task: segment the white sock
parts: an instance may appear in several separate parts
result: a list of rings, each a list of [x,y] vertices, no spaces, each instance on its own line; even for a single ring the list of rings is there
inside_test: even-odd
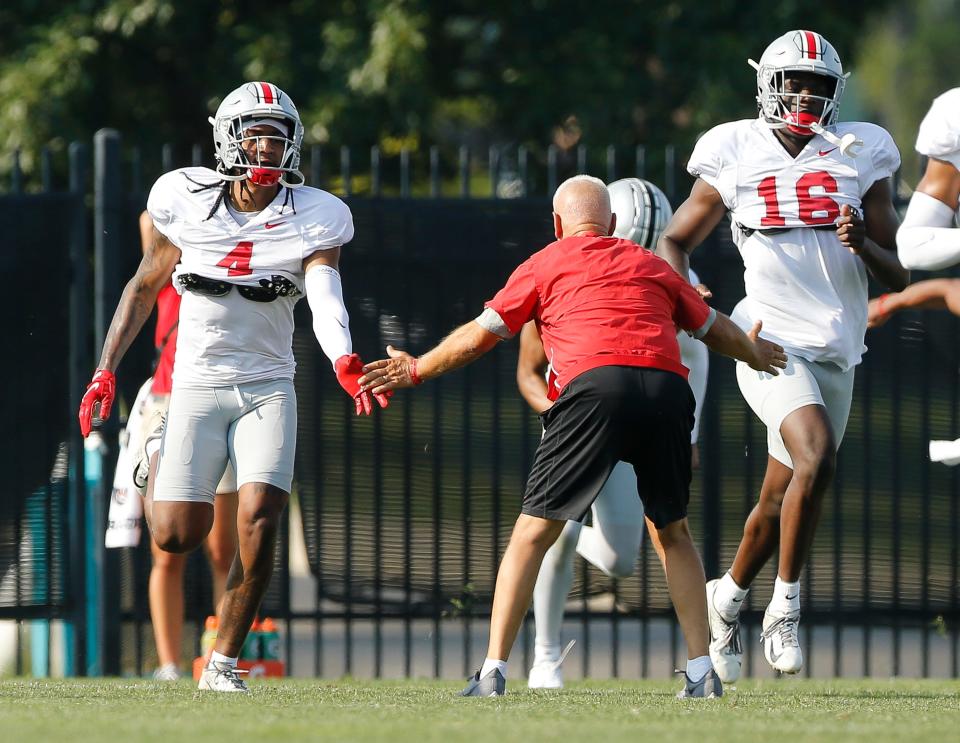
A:
[[[480,679],[484,678],[488,673],[495,669],[500,671],[501,675],[506,679],[507,669],[507,662],[502,660],[486,658],[480,670]]]
[[[561,652],[561,629],[566,601],[573,582],[573,564],[581,524],[569,521],[555,543],[545,554],[534,589],[533,601],[535,620],[535,645],[534,664],[542,662],[554,662],[559,659]]]
[[[234,668],[236,668],[238,661],[238,657],[229,657],[219,653],[214,650],[211,654],[210,661],[210,665],[216,662],[219,663],[225,663]]]
[[[784,581],[778,576],[776,579],[772,598],[768,608],[771,614],[778,616],[784,616],[795,613],[800,612],[800,581],[788,582]]]
[[[692,659],[688,659],[686,666],[686,675],[692,682],[696,682],[702,679],[712,668],[712,664],[709,655],[705,655]]]
[[[714,595],[714,607],[729,621],[735,619],[741,610],[743,601],[750,590],[740,587],[734,580],[728,570],[721,578]]]

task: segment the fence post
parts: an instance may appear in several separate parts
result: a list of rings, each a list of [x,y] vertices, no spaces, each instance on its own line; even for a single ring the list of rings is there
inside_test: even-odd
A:
[[[460,198],[470,198],[470,154],[467,145],[461,145],[459,152],[460,188]]]
[[[346,146],[341,146],[340,151],[341,176],[343,196],[348,199],[352,194],[351,154],[350,148]]]
[[[92,572],[88,576],[88,595],[91,600],[88,645],[94,654],[87,658],[92,675],[98,674],[119,675],[119,600],[117,555],[105,551],[103,536],[113,477],[113,457],[117,450],[118,415],[113,415],[101,428],[103,443],[100,480],[96,490],[88,501],[88,564]],[[95,261],[94,270],[95,304],[94,308],[96,349],[102,349],[108,327],[121,293],[120,261],[122,216],[125,204],[121,160],[121,139],[118,131],[111,129],[101,129],[94,135],[94,235]]]
[[[439,198],[441,191],[440,160],[440,154],[439,149],[436,145],[432,145],[429,150],[430,168],[430,194],[431,198]]]
[[[83,391],[92,371],[89,343],[89,316],[90,306],[85,195],[87,180],[88,157],[87,146],[74,141],[69,148],[69,188],[72,198],[71,224],[69,254],[72,276],[70,291],[69,340],[69,364],[68,375],[70,410],[79,409]],[[86,495],[83,440],[77,425],[71,425],[69,437],[69,491],[66,516],[70,528],[64,579],[71,619],[65,627],[64,676],[86,675],[87,628],[84,603],[85,591],[85,570],[84,547]]]
[[[377,198],[381,196],[381,175],[380,148],[376,145],[372,145],[370,153],[370,169],[371,191],[371,196]]]

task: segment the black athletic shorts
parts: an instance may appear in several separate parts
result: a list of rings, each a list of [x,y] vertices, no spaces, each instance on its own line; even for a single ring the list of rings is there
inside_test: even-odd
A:
[[[540,416],[545,430],[528,479],[522,507],[523,514],[552,519],[581,521],[586,515],[617,462],[624,461],[633,465],[637,476],[637,487],[647,515],[658,528],[686,517],[691,477],[691,432],[694,422],[695,400],[688,383],[676,373],[646,367],[602,366],[578,375],[566,386],[553,406]]]

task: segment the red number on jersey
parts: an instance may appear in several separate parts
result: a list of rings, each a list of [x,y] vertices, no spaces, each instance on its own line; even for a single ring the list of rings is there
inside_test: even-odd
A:
[[[250,264],[252,257],[252,253],[253,243],[248,241],[242,241],[237,243],[236,247],[215,265],[228,269],[228,276],[242,276],[251,274],[252,270]]]
[[[835,193],[839,190],[836,180],[827,172],[820,171],[805,174],[797,182],[796,189],[799,208],[799,218],[807,224],[816,225],[832,224],[840,215],[840,210],[836,202],[828,196],[812,196],[811,191],[815,188],[822,188],[824,194]]]
[[[824,170],[805,174],[796,183],[796,193],[798,204],[798,218],[805,223],[811,225],[824,225],[833,223],[840,216],[840,209],[836,202],[824,194],[835,193],[839,190],[836,180]],[[758,194],[766,204],[766,215],[761,218],[761,226],[766,227],[784,226],[786,222],[779,209],[776,180],[774,176],[769,176],[761,181],[758,187]],[[813,188],[821,188],[824,195],[812,195]]]
[[[769,176],[761,181],[758,187],[758,194],[765,201],[767,213],[761,220],[761,226],[781,226],[785,225],[785,219],[780,215],[776,189],[776,180],[775,176]]]

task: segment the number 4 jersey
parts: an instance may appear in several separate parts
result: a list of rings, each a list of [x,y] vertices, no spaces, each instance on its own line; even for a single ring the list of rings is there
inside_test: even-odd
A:
[[[178,329],[178,342],[174,368],[174,385],[214,387],[281,378],[293,379],[295,364],[291,345],[294,326],[293,310],[304,289],[303,260],[315,251],[341,246],[353,238],[353,225],[350,210],[339,198],[321,190],[304,186],[294,191],[282,186],[273,202],[260,212],[239,213],[229,209],[224,199],[218,203],[222,183],[215,171],[197,166],[172,171],[161,176],[150,191],[147,207],[156,228],[181,250],[181,259],[174,272],[174,285],[182,292],[178,277],[188,273],[237,285],[260,286],[260,281],[278,275],[294,283],[301,294],[281,297],[266,303],[243,298],[235,287],[219,298],[194,291],[183,292]]]
[[[746,298],[738,304],[731,317],[746,330],[757,320],[763,320],[762,336],[780,343],[788,351],[811,361],[830,361],[845,371],[861,361],[867,313],[867,275],[863,261],[842,246],[833,228],[845,203],[861,211],[862,197],[876,181],[891,176],[900,165],[900,155],[888,132],[870,123],[844,122],[835,126],[837,136],[851,132],[864,143],[856,159],[841,155],[838,148],[817,134],[796,158],[791,157],[768,126],[758,118],[721,124],[701,136],[688,163],[688,171],[717,190],[730,213],[733,238],[744,261]]]

